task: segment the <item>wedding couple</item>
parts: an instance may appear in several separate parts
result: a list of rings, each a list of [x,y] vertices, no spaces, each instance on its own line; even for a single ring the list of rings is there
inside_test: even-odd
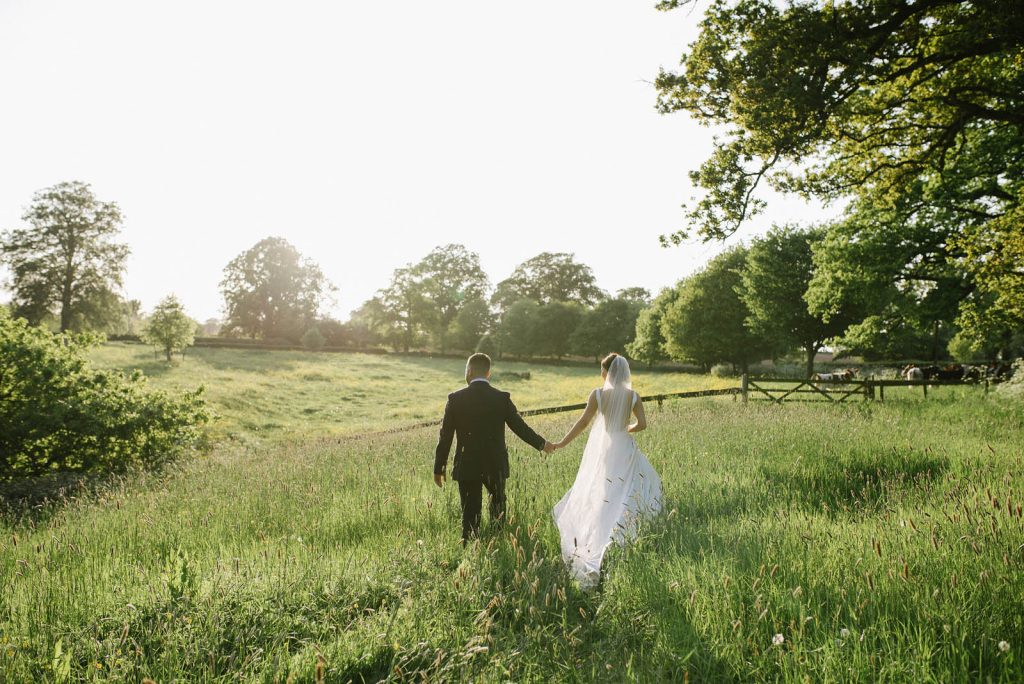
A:
[[[451,479],[458,482],[462,512],[462,544],[479,532],[483,487],[490,493],[490,519],[500,524],[506,510],[505,483],[509,475],[508,455],[505,440],[505,426],[537,450],[550,453],[571,443],[595,418],[574,484],[552,510],[560,534],[562,555],[570,571],[583,588],[591,588],[599,582],[601,561],[611,542],[624,543],[635,536],[638,522],[661,508],[661,484],[658,475],[636,445],[633,435],[647,427],[643,403],[632,389],[629,364],[624,357],[613,353],[601,362],[603,385],[590,393],[583,414],[559,443],[550,443],[530,428],[519,414],[509,394],[490,386],[491,359],[482,353],[470,356],[466,368],[467,387],[449,395],[435,453],[434,480],[439,488],[445,483],[445,471],[453,437],[458,437]]]

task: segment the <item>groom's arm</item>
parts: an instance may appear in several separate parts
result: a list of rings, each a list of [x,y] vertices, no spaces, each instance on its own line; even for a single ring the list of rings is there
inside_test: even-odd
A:
[[[435,452],[434,475],[444,475],[451,446],[455,432],[451,397],[446,404],[444,415],[440,430],[438,443]]]
[[[509,427],[518,437],[538,450],[544,450],[547,440],[535,432],[525,421],[519,413],[511,398],[509,398],[506,419],[506,423]]]

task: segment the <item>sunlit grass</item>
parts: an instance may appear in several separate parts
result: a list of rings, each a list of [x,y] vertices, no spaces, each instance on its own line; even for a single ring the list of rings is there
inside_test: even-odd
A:
[[[189,349],[185,358],[169,365],[146,345],[110,343],[96,349],[91,356],[99,367],[142,370],[156,386],[187,390],[202,384],[217,418],[210,429],[215,438],[231,438],[248,442],[302,436],[358,434],[440,418],[448,393],[463,385],[464,362],[459,360],[341,353],[322,353],[199,348]],[[520,410],[581,402],[600,381],[598,365],[590,368],[496,361],[494,368],[494,385],[511,392]],[[650,373],[637,370],[634,386],[646,394],[735,386],[739,381],[685,373]],[[517,377],[529,372],[529,380]]]
[[[549,509],[571,483],[583,444],[547,457],[514,443],[509,494],[512,519],[505,534],[486,533],[479,546],[462,551],[458,543],[458,496],[453,486],[438,491],[430,481],[434,431],[288,442],[256,448],[222,447],[162,479],[134,481],[96,501],[70,502],[52,516],[5,523],[0,532],[0,670],[10,682],[52,680],[59,640],[75,681],[105,680],[314,681],[319,662],[329,681],[396,679],[440,681],[806,681],[1021,681],[1018,651],[1024,646],[1022,472],[1024,413],[1020,407],[965,392],[883,404],[744,404],[728,399],[672,402],[651,411],[651,429],[638,440],[665,482],[666,512],[633,547],[610,554],[603,588],[591,596],[576,591],[562,568]],[[573,418],[567,415],[534,421],[543,434],[557,437]]]

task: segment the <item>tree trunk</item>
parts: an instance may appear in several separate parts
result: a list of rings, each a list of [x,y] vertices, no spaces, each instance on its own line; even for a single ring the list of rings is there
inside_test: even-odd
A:
[[[806,377],[810,378],[814,373],[814,362],[818,347],[818,343],[810,343],[805,349],[807,355],[806,358]]]
[[[939,325],[939,321],[937,320],[933,322],[932,349],[931,360],[934,365],[938,360],[938,345]]]
[[[173,349],[169,346],[165,348],[166,359],[168,362],[172,362],[173,358],[172,360]]]

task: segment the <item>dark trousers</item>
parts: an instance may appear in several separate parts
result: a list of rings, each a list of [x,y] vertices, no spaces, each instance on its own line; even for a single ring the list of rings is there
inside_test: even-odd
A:
[[[478,534],[481,521],[482,495],[482,488],[485,486],[490,496],[489,509],[492,522],[501,523],[504,519],[506,507],[505,488],[505,477],[490,475],[485,475],[480,478],[468,480],[460,479],[458,482],[463,519],[462,524],[462,536],[464,544],[470,537]]]

